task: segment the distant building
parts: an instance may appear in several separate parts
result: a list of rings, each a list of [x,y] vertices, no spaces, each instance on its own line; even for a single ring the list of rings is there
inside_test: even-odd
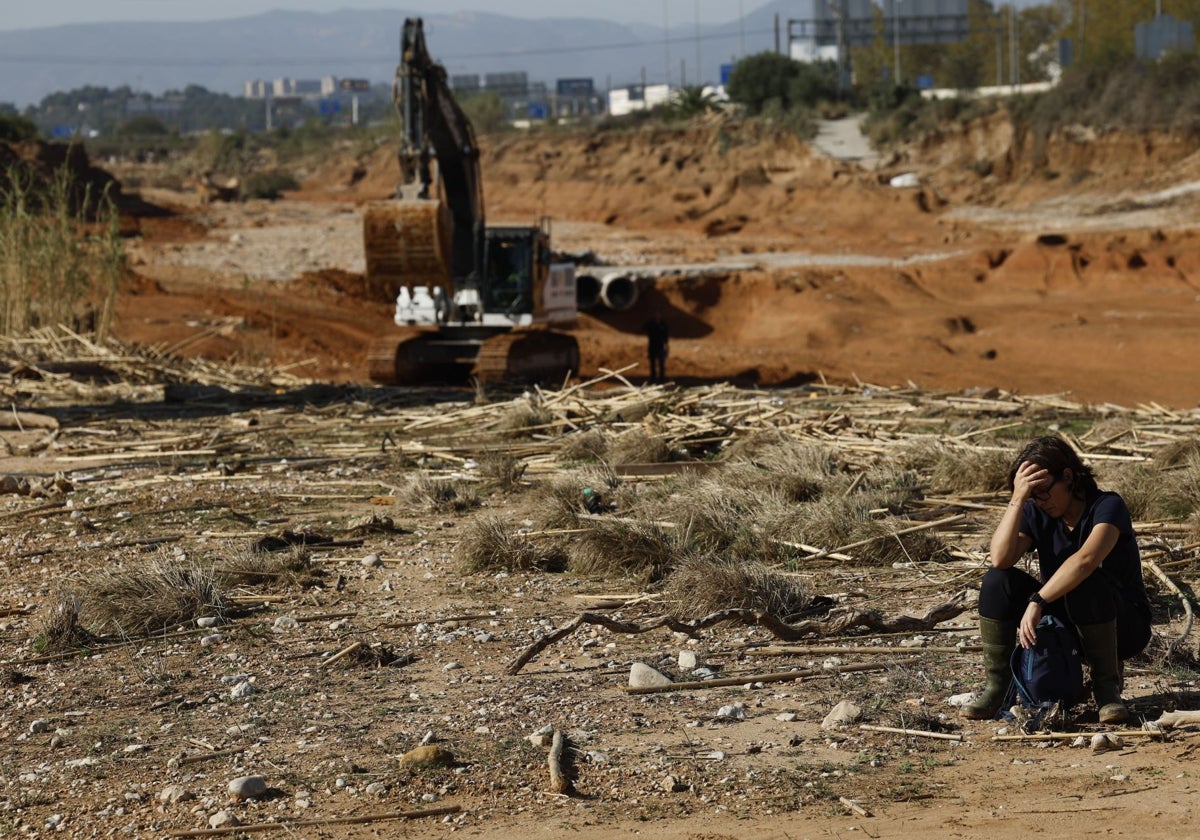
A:
[[[318,80],[303,80],[286,77],[273,80],[271,87],[271,96],[276,97],[317,97],[322,95],[322,83]]]
[[[608,94],[608,112],[614,116],[622,116],[637,111],[650,109],[659,105],[666,104],[670,98],[670,88],[668,84],[641,86],[637,85],[611,90]]]
[[[529,84],[527,72],[508,72],[506,73],[489,73],[484,76],[484,86],[487,91],[493,91],[507,101],[525,99],[529,94]]]
[[[462,74],[450,76],[450,84],[452,89],[456,96],[463,97],[468,97],[479,93],[481,89],[481,77],[477,74]]]
[[[262,80],[244,81],[244,97],[247,99],[260,100],[266,98],[268,90],[268,83]]]

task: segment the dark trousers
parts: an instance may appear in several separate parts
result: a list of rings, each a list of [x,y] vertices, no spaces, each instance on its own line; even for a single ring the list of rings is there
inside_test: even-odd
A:
[[[1127,659],[1141,652],[1151,639],[1150,615],[1148,609],[1128,600],[1106,575],[1098,570],[1067,595],[1044,608],[1044,614],[1052,614],[1069,625],[1088,625],[1117,620],[1118,654],[1121,659]],[[981,585],[978,608],[981,617],[1004,621],[1019,621],[1027,607],[1029,597],[1041,588],[1042,583],[1024,571],[1015,567],[1007,569],[990,568],[985,574]]]
[[[660,382],[665,380],[665,363],[667,356],[666,350],[653,349],[649,350],[650,377],[652,381]]]

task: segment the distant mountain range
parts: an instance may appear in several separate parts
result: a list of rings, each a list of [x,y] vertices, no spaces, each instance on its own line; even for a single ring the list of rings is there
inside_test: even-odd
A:
[[[399,38],[404,18],[415,14],[402,11],[352,10],[326,14],[276,11],[249,17],[208,22],[80,24],[0,33],[0,103],[35,104],[48,94],[88,86],[119,87],[157,94],[195,84],[216,92],[241,94],[244,80],[281,78],[316,79],[327,76],[389,82],[398,60]],[[775,48],[775,13],[787,24],[787,0],[773,0],[726,23],[698,27],[687,21],[665,33],[662,28],[574,18],[531,20],[481,13],[424,16],[429,52],[454,75],[525,71],[531,80],[553,84],[559,78],[592,78],[597,89],[669,80],[674,84],[718,81],[721,66],[738,56]]]

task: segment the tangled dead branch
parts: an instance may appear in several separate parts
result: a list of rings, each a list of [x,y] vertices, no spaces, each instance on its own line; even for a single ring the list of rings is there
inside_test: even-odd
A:
[[[529,645],[506,670],[509,675],[515,675],[542,651],[570,635],[585,624],[599,625],[617,633],[637,635],[663,627],[693,637],[701,631],[725,622],[760,626],[782,641],[797,641],[809,635],[837,635],[853,629],[865,629],[881,633],[914,632],[929,630],[938,624],[961,614],[965,609],[967,593],[963,590],[944,603],[933,606],[922,617],[900,616],[888,619],[875,611],[850,610],[823,621],[810,620],[790,624],[773,615],[744,609],[723,610],[690,622],[681,621],[669,615],[660,616],[643,623],[619,621],[596,613],[582,613],[572,621]]]

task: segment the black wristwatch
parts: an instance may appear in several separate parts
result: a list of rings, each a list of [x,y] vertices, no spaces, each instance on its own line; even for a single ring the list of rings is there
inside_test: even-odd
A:
[[[1047,604],[1046,600],[1039,594],[1041,593],[1035,591],[1028,599],[1028,603],[1036,604],[1044,608]]]

